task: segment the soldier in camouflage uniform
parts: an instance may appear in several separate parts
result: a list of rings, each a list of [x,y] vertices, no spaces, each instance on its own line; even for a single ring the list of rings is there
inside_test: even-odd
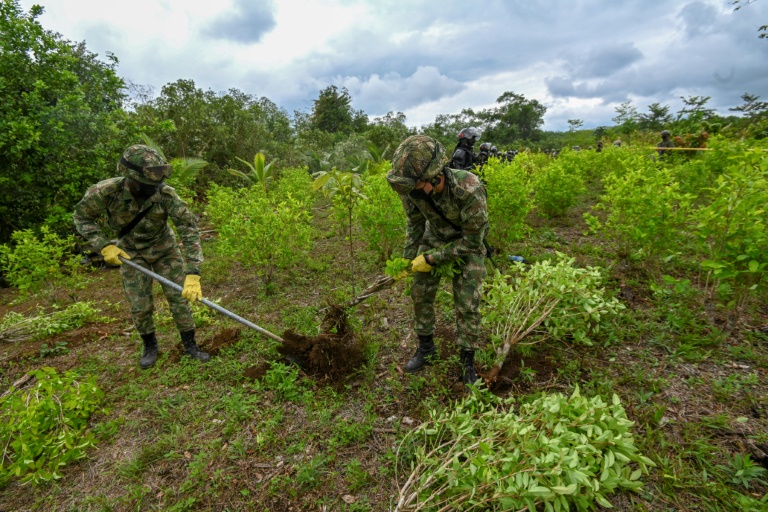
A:
[[[671,133],[667,130],[663,130],[661,133],[662,140],[657,144],[657,148],[674,148],[675,145],[672,139]],[[661,149],[657,149],[658,154],[661,160],[668,151]]]
[[[124,152],[117,168],[118,173],[124,176],[107,179],[90,187],[81,201],[76,205],[73,218],[77,231],[103,255],[106,263],[120,265],[124,292],[129,303],[134,324],[143,341],[144,351],[139,364],[143,370],[153,366],[157,360],[158,348],[153,316],[152,278],[128,265],[122,265],[119,256],[128,259],[184,287],[181,293],[163,284],[163,290],[182,341],[186,354],[202,362],[209,361],[209,355],[198,347],[195,341],[195,327],[189,302],[202,298],[199,272],[203,257],[195,216],[172,188],[162,181],[170,176],[171,168],[154,149],[143,145],[133,145]],[[109,227],[119,236],[117,241],[111,240],[103,233],[97,221],[106,215]],[[183,243],[184,257],[179,249],[174,233],[168,222],[169,217],[173,222]]]
[[[404,258],[411,260],[415,274],[411,292],[414,307],[415,329],[420,345],[403,369],[409,372],[416,372],[436,354],[433,336],[435,321],[434,301],[441,278],[430,272],[433,266],[457,262],[459,273],[453,277],[453,291],[458,343],[463,370],[463,383],[472,385],[478,378],[474,365],[474,351],[480,347],[480,319],[479,307],[483,280],[487,272],[485,266],[486,249],[484,243],[488,228],[485,188],[476,175],[468,171],[448,168],[444,147],[437,141],[422,134],[408,138],[400,144],[393,157],[393,168],[387,174],[388,183],[400,195],[407,217]]]

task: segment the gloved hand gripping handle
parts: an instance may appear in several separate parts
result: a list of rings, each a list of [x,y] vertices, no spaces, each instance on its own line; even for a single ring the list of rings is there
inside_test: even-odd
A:
[[[212,302],[204,298],[198,300],[205,305],[234,320],[255,330],[262,334],[282,343],[284,340],[280,337],[231,312]],[[159,282],[172,288],[180,292],[183,291],[183,287],[151,271],[140,266],[132,261],[119,256],[119,258],[122,262],[155,279]]]

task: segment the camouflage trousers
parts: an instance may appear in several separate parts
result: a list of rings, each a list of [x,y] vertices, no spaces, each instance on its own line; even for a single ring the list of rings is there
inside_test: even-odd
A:
[[[153,317],[154,309],[154,299],[152,291],[153,279],[130,266],[125,264],[120,267],[124,291],[131,308],[131,313],[134,324],[139,334],[148,334],[156,331]],[[126,248],[133,262],[162,276],[182,287],[185,279],[184,262],[180,250],[174,245],[161,254],[152,253],[151,248],[140,253]],[[164,294],[169,305],[176,326],[179,331],[187,331],[195,328],[190,305],[188,301],[181,296],[181,292],[177,291],[166,285],[162,285]]]
[[[466,261],[461,268],[461,272],[452,278],[454,310],[456,318],[456,328],[458,345],[463,348],[474,349],[480,349],[483,345],[480,339],[480,326],[481,318],[479,307],[482,291],[482,284],[487,272],[483,256],[472,255],[462,258]],[[416,272],[411,288],[411,295],[414,307],[415,325],[415,332],[419,335],[428,335],[433,334],[435,325],[435,309],[434,304],[436,295],[440,282],[440,278],[434,276],[429,272]],[[421,247],[419,253],[423,250],[429,249]]]

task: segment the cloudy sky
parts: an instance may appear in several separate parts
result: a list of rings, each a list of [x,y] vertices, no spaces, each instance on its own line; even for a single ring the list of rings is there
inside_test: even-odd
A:
[[[355,107],[374,117],[398,110],[406,114],[408,124],[416,127],[433,122],[436,115],[458,113],[464,108],[490,108],[504,91],[512,91],[547,105],[544,130],[567,130],[567,119],[582,119],[586,128],[612,124],[616,106],[630,99],[642,114],[654,102],[680,110],[680,96],[712,96],[708,106],[728,115],[728,108],[742,103],[740,96],[748,92],[768,101],[768,39],[758,39],[758,27],[768,23],[768,0],[757,0],[735,12],[729,0],[498,0],[454,1],[421,0],[401,1],[367,0],[20,0],[25,11],[37,3],[46,9],[39,19],[43,26],[73,41],[85,41],[89,50],[102,56],[111,51],[120,61],[118,72],[126,81],[154,87],[156,94],[165,83],[191,78],[199,88],[220,91],[235,88],[256,96],[266,96],[284,109],[308,111],[320,90],[332,84],[349,89]]]

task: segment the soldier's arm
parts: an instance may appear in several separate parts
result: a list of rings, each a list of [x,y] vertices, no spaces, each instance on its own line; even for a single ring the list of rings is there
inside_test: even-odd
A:
[[[406,213],[406,239],[403,257],[407,259],[414,259],[417,255],[419,246],[424,235],[426,224],[426,219],[417,207],[406,197],[401,197],[402,202]]]
[[[108,194],[109,190],[96,184],[90,187],[80,202],[77,203],[74,210],[73,219],[76,230],[98,251],[111,242],[104,234],[96,221],[102,216],[106,214]]]
[[[170,196],[166,200],[169,202],[168,213],[177,230],[183,246],[183,255],[185,262],[187,274],[199,274],[203,257],[199,232],[195,215],[190,211],[186,204],[178,195],[173,188],[166,186],[160,193]]]
[[[461,222],[462,234],[460,238],[438,248],[432,255],[436,264],[446,263],[468,255],[485,255],[484,238],[488,230],[488,222],[485,188],[480,184],[476,190],[467,199],[461,211]]]

